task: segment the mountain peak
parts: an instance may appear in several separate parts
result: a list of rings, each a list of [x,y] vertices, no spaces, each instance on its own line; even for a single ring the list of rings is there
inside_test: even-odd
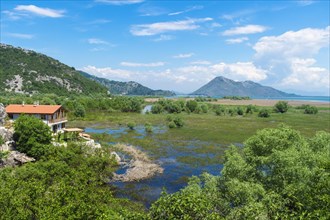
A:
[[[248,96],[252,98],[272,98],[276,97],[278,98],[282,97],[297,96],[294,94],[289,94],[275,89],[267,86],[263,86],[255,82],[249,80],[241,82],[232,80],[222,76],[217,76],[212,80],[208,83],[191,94],[194,95],[205,95],[214,97],[233,96]]]

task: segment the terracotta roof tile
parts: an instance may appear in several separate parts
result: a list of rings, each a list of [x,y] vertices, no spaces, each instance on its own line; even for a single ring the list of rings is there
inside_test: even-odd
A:
[[[21,105],[17,105],[11,104],[6,107],[6,112],[12,114],[17,113],[36,114],[52,114],[62,107],[61,105]]]

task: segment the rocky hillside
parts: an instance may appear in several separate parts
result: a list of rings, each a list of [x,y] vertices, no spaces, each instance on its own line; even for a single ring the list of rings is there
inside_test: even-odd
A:
[[[83,76],[72,67],[70,67],[52,58],[40,53],[30,50],[19,48],[4,44],[0,44],[0,92],[11,92],[28,94],[41,93],[54,93],[58,95],[81,94],[90,95],[88,94],[106,93],[107,89],[98,83]]]
[[[165,90],[153,90],[140,84],[136,82],[131,81],[129,82],[123,82],[105,79],[106,78],[100,78],[89,74],[85,72],[79,71],[82,75],[99,83],[107,88],[111,94],[133,95],[150,96],[174,96],[175,94],[174,92]]]
[[[252,81],[237,82],[227,78],[220,76],[215,78],[205,85],[199,89],[192,93],[192,95],[204,95],[213,97],[234,96],[248,96],[252,98],[274,98],[289,97],[298,96],[294,94],[289,94],[275,89],[271,87],[261,85]]]

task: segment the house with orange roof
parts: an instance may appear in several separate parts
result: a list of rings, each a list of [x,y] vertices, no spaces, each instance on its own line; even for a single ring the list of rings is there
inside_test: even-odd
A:
[[[37,104],[29,105],[22,103],[24,104],[17,105],[19,104],[11,104],[6,107],[6,112],[8,116],[11,120],[16,120],[21,114],[32,115],[40,119],[49,126],[50,126],[52,131],[55,133],[60,131],[66,127],[67,119],[66,115],[66,111],[64,109],[61,105],[41,105]]]

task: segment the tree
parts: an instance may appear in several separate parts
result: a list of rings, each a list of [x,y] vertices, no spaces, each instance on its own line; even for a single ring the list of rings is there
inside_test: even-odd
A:
[[[329,205],[330,197],[329,177],[330,179],[329,163],[330,133],[319,132],[313,137],[308,139],[303,137],[299,132],[281,124],[278,128],[266,129],[259,131],[245,142],[243,149],[232,145],[226,153],[224,166],[221,172],[221,176],[202,175],[200,178],[194,177],[185,189],[173,194],[165,194],[151,206],[149,215],[153,219],[330,219]]]
[[[196,109],[198,105],[198,102],[194,100],[190,100],[186,102],[186,108],[188,108],[190,112],[194,112]]]
[[[274,108],[275,112],[284,113],[288,111],[289,107],[288,102],[284,101],[278,101],[274,106]]]
[[[39,119],[33,116],[22,115],[15,121],[14,126],[15,131],[14,135],[14,139],[16,143],[16,147],[18,151],[25,153],[30,156],[37,158],[37,159],[41,157],[47,149],[49,144],[51,143],[51,130],[49,126]]]
[[[79,104],[75,106],[74,115],[74,116],[79,117],[85,117],[86,112],[84,106],[80,104]]]

